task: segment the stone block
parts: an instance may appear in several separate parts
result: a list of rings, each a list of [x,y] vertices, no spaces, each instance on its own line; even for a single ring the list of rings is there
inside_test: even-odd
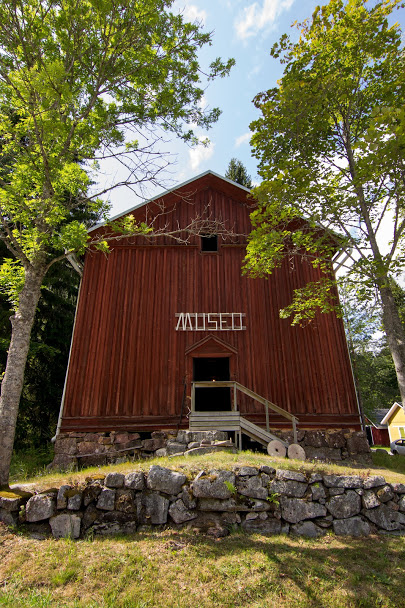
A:
[[[316,501],[326,498],[326,493],[324,488],[321,484],[315,483],[310,486],[311,493],[312,495],[312,499]]]
[[[405,484],[399,483],[395,483],[391,484],[393,491],[397,493],[398,494],[405,494]]]
[[[66,509],[68,500],[67,494],[70,489],[71,491],[71,486],[69,485],[63,485],[58,489],[57,500],[56,505],[57,509]]]
[[[290,527],[290,533],[297,536],[302,536],[311,538],[315,538],[326,535],[326,530],[318,526],[313,522],[308,520],[296,524]]]
[[[270,476],[271,477],[275,475],[276,473],[276,469],[273,468],[266,465],[262,465],[259,470],[260,472]]]
[[[175,523],[179,524],[187,522],[197,518],[197,514],[188,510],[186,506],[182,500],[178,499],[170,505],[169,510],[169,514]]]
[[[394,494],[390,486],[388,484],[383,487],[376,492],[377,496],[379,500],[383,503],[387,502],[393,499],[394,495]]]
[[[59,453],[55,455],[50,468],[64,470],[72,469],[77,467],[78,461],[76,457],[71,455]]]
[[[194,498],[190,488],[186,486],[183,486],[182,493],[178,496],[181,498],[187,509],[195,509],[197,505],[197,500]]]
[[[281,497],[280,500],[281,512],[283,519],[290,523],[295,524],[307,519],[312,519],[326,516],[327,512],[325,507],[315,502],[309,502],[303,499],[295,498]]]
[[[156,493],[152,493],[148,494],[137,494],[136,499],[136,505],[138,521],[143,524],[165,524],[167,520],[169,505],[169,500],[166,498]]]
[[[78,491],[76,493],[68,497],[67,508],[69,510],[79,510],[82,504],[82,492]]]
[[[155,437],[157,438],[150,439],[146,439],[142,441],[142,447],[144,451],[154,452],[157,450],[166,446],[166,441],[167,440],[162,437]]]
[[[326,487],[334,487],[348,489],[363,488],[363,481],[361,477],[353,475],[349,476],[341,475],[325,475],[323,478]]]
[[[405,515],[397,511],[392,510],[388,506],[384,504],[376,508],[369,510],[363,510],[362,513],[371,521],[384,530],[388,530],[389,531],[394,530],[405,529]]]
[[[177,442],[168,442],[165,449],[168,456],[179,454],[182,454],[186,451],[187,447],[185,444]]]
[[[370,533],[370,525],[360,517],[350,517],[352,518],[333,520],[333,529],[335,534],[340,535],[346,535],[358,537],[361,536],[368,536]]]
[[[124,486],[125,476],[124,474],[116,472],[112,472],[107,474],[104,481],[104,485],[107,487],[112,488],[120,488]]]
[[[230,471],[217,471],[213,470],[209,475],[199,476],[193,481],[192,490],[195,497],[202,498],[208,498],[227,499],[232,496],[231,486],[235,486],[235,474]]]
[[[182,487],[187,481],[187,477],[183,474],[160,466],[155,465],[150,468],[147,478],[147,486],[149,489],[159,491],[171,495],[176,495],[181,491]]]
[[[362,498],[362,504],[365,509],[371,509],[377,507],[381,504],[376,495],[372,490],[366,490],[363,495]]]
[[[335,496],[339,495],[344,494],[345,491],[344,488],[335,488],[331,487],[333,488],[328,488],[328,492],[329,496]]]
[[[98,443],[101,435],[99,434],[101,433],[86,433],[84,440],[86,442],[91,442]]]
[[[26,522],[36,522],[48,519],[54,515],[56,509],[55,500],[51,496],[40,494],[31,497],[28,501],[26,507]]]
[[[98,497],[97,504],[97,508],[103,510],[113,510],[115,505],[115,498],[116,492],[112,489],[103,488],[100,493]]]
[[[259,469],[255,467],[247,466],[243,466],[237,471],[238,476],[242,477],[247,476],[257,476],[259,473]]]
[[[307,480],[305,475],[301,473],[294,471],[287,470],[283,469],[279,469],[276,473],[276,479],[279,480],[289,480],[303,483],[307,483]]]
[[[24,504],[33,496],[31,492],[26,492],[17,488],[13,489],[0,491],[0,509],[2,509],[9,512],[18,511],[23,504]]]
[[[0,508],[0,521],[4,524],[9,527],[13,527],[17,525],[18,520],[18,516],[16,511],[10,511],[3,508]]]
[[[124,486],[129,489],[140,491],[145,488],[145,477],[143,471],[135,471],[125,475]]]
[[[101,453],[103,452],[105,448],[97,442],[93,442],[83,441],[77,444],[77,451],[79,455],[87,455],[85,454],[92,455],[97,453]]]
[[[77,450],[77,439],[72,437],[60,438],[58,437],[55,442],[54,446],[54,450],[55,454],[62,454],[75,455]]]
[[[328,447],[326,437],[326,433],[323,431],[311,430],[307,430],[305,436],[305,449],[307,445],[308,446],[318,448],[324,447]]]
[[[354,433],[347,438],[347,449],[350,455],[362,454],[366,454],[370,453],[370,447],[365,434],[363,431]]]
[[[327,447],[321,447],[305,446],[306,460],[337,461],[342,461],[342,454],[340,449],[333,448]]]
[[[79,462],[82,467],[98,466],[102,466],[106,464],[107,462],[107,458],[106,454],[93,454],[95,455],[91,455],[83,456],[77,460],[79,461]]]
[[[381,476],[370,476],[363,481],[363,486],[365,490],[371,489],[376,487],[383,486],[386,484],[385,478]]]
[[[100,494],[102,490],[102,486],[98,483],[93,483],[85,488],[83,491],[83,503],[86,508],[91,502],[92,502],[96,500]]]
[[[341,429],[340,431],[328,431],[325,436],[327,446],[330,448],[336,448],[340,449],[346,447],[346,439],[344,433]]]
[[[399,507],[399,511],[404,512],[405,512],[405,496],[402,496],[399,501],[398,506]]]
[[[301,483],[297,481],[281,480],[275,480],[271,481],[269,488],[270,493],[275,493],[283,495],[290,497],[294,497],[301,498],[303,497],[308,487],[308,483]]]
[[[338,496],[331,497],[326,503],[326,507],[335,519],[346,519],[358,514],[361,509],[361,498],[354,490],[348,490],[346,493]]]
[[[70,514],[60,514],[50,518],[50,523],[52,534],[55,538],[71,538],[75,539],[79,538],[80,534],[81,523],[81,519],[78,515]]]
[[[250,477],[244,478],[239,478],[236,483],[236,486],[238,493],[244,496],[265,500],[268,496],[268,492],[267,488],[263,487],[262,481],[260,477],[258,475]]]
[[[270,518],[263,520],[259,518],[255,519],[246,519],[242,524],[242,528],[245,532],[252,533],[256,533],[266,535],[272,535],[281,533],[281,523],[278,519]]]
[[[127,513],[135,513],[136,509],[134,499],[133,491],[126,489],[117,489],[116,493],[115,504],[115,510],[120,512]]]

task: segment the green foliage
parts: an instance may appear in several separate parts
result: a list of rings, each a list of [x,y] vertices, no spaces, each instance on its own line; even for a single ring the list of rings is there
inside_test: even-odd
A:
[[[211,43],[211,34],[202,32],[199,25],[185,22],[182,16],[169,12],[173,0],[123,0],[119,3],[94,0],[75,1],[7,0],[0,4],[0,206],[2,220],[0,234],[13,256],[24,268],[32,267],[45,272],[54,259],[70,251],[81,252],[90,244],[85,223],[73,215],[80,203],[97,214],[106,213],[106,206],[96,194],[91,201],[87,198],[93,170],[103,156],[120,156],[129,168],[128,183],[137,183],[157,174],[156,164],[146,175],[145,153],[150,161],[158,153],[152,144],[155,129],[164,129],[191,143],[196,140],[190,125],[207,128],[218,119],[219,109],[203,110],[200,103],[204,90],[198,56],[199,49]],[[8,289],[14,307],[22,286],[21,272],[15,272],[15,263],[7,262],[3,270],[2,288]],[[226,75],[234,62],[216,59],[205,73],[207,80]],[[128,142],[131,129],[138,135],[141,129],[150,130],[145,151],[137,138]],[[147,227],[132,227],[136,233],[147,231]]]
[[[242,162],[236,158],[232,158],[229,163],[228,167],[225,174],[225,177],[243,186],[250,189],[252,188],[252,183],[251,178]]]
[[[351,290],[342,285],[340,289],[340,299],[342,307],[347,340],[358,392],[364,413],[374,421],[374,412],[378,409],[390,408],[393,402],[401,400],[395,369],[385,336],[380,330],[382,326],[381,309],[377,302],[364,302],[355,297]],[[403,296],[403,290],[395,283],[398,303]]]
[[[280,57],[285,66],[283,76],[277,87],[256,95],[255,104],[262,116],[251,125],[254,155],[258,158],[261,184],[253,190],[260,207],[252,214],[253,226],[246,259],[246,270],[254,276],[262,276],[273,271],[287,257],[304,256],[320,269],[320,281],[329,280],[328,260],[339,248],[354,251],[346,266],[354,284],[361,284],[362,297],[369,298],[376,288],[383,289],[389,276],[395,276],[403,267],[405,244],[405,183],[403,179],[405,140],[405,62],[399,25],[389,26],[387,18],[400,4],[399,0],[387,0],[368,7],[365,0],[332,0],[325,6],[317,7],[311,19],[300,25],[300,40],[293,44],[285,34],[272,50],[272,57]],[[328,310],[335,306],[331,280],[330,287],[315,295],[314,290],[301,291],[284,314],[294,315],[296,324],[305,318],[303,302],[305,296],[308,308]],[[381,223],[388,213],[392,214],[392,235],[388,253],[380,252],[377,236]]]
[[[225,479],[224,484],[228,490],[232,495],[235,495],[237,491],[236,488],[233,483],[230,482],[226,480]]]

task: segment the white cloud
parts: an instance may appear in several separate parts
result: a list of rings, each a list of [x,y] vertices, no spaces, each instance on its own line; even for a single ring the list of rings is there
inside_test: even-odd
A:
[[[261,30],[274,23],[277,17],[285,10],[289,10],[295,0],[264,0],[261,6],[257,1],[244,8],[235,21],[235,27],[238,38],[243,40],[255,35]]]
[[[203,163],[211,158],[214,152],[215,143],[211,142],[206,146],[201,144],[190,150],[189,151],[189,157],[191,169],[194,171],[197,171]],[[201,141],[205,139],[205,137],[199,137]]]
[[[205,10],[200,10],[196,5],[190,4],[186,4],[182,12],[185,20],[193,23],[196,21],[200,23],[205,24],[207,18],[207,14]]]
[[[245,143],[248,143],[251,137],[251,132],[248,132],[236,138],[235,143],[235,147],[239,147],[241,145]]]

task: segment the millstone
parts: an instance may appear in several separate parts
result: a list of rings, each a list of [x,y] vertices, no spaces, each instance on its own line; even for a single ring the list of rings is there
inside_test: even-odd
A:
[[[305,460],[306,456],[304,448],[302,447],[298,444],[289,444],[287,452],[289,460],[290,459]]]
[[[273,440],[268,443],[267,447],[267,451],[270,456],[285,458],[286,456],[286,449],[282,442],[278,440]]]

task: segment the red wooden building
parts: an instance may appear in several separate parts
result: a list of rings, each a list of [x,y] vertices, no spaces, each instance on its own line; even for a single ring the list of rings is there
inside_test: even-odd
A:
[[[114,242],[108,255],[90,250],[86,255],[61,415],[60,431],[149,431],[179,427],[187,429],[193,380],[236,381],[297,417],[301,428],[320,429],[333,428],[360,430],[360,419],[342,321],[333,314],[318,315],[313,323],[304,328],[291,327],[289,320],[280,319],[278,311],[290,302],[293,290],[316,278],[319,272],[305,261],[297,259],[293,271],[287,262],[267,279],[251,279],[241,274],[247,238],[251,228],[249,217],[254,202],[249,198],[247,189],[211,172],[207,172],[131,211],[138,221],[155,219],[155,227],[171,232],[187,226],[195,219],[219,222],[229,234],[202,236],[183,234],[186,242],[167,236],[150,239],[143,237],[124,237]],[[230,410],[234,401],[231,388],[196,389],[195,410]],[[264,406],[241,392],[238,396],[239,411],[250,421],[265,425]],[[269,412],[270,428],[286,427],[291,424],[278,414]],[[91,234],[103,234],[104,227],[96,227]]]

